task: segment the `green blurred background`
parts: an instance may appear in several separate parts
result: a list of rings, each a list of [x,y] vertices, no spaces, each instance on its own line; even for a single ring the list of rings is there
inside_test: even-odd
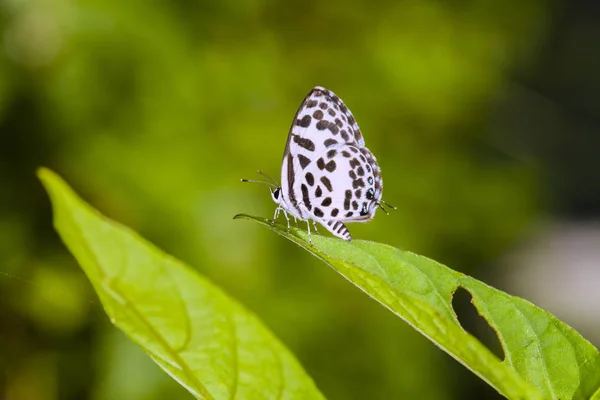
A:
[[[287,132],[298,105],[311,88],[319,84],[337,93],[352,110],[384,173],[384,199],[398,207],[389,217],[380,212],[372,223],[349,225],[354,237],[378,241],[428,256],[550,310],[598,345],[600,341],[597,313],[600,297],[592,283],[600,281],[600,170],[597,155],[600,144],[600,8],[597,1],[503,0],[302,1],[246,0],[233,1],[0,0],[0,400],[111,399],[187,399],[191,397],[109,323],[85,277],[52,230],[49,202],[33,172],[40,165],[51,167],[103,213],[130,226],[168,252],[189,263],[259,315],[298,358],[328,399],[495,399],[501,397],[454,360],[306,252],[256,224],[231,219],[240,211],[271,218],[274,206],[265,186],[240,184],[239,178],[254,178],[257,168],[278,177]],[[461,294],[455,303],[464,326],[499,352],[490,330]]]

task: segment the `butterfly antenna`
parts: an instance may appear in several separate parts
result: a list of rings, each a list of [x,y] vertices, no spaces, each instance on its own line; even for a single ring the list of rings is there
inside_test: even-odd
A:
[[[257,173],[262,176],[263,176],[273,183],[274,185],[278,187],[279,185],[277,181],[267,174],[261,171],[262,170],[257,170]]]
[[[259,183],[268,185],[272,187],[277,188],[278,186],[273,183],[264,181],[256,180],[241,179],[241,182],[254,183]]]

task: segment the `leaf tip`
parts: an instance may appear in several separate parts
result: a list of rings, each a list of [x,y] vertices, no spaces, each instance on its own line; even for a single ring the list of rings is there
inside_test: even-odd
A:
[[[56,174],[48,168],[41,166],[36,169],[36,174],[39,179],[43,182],[50,180],[54,176],[56,176]]]
[[[46,190],[50,194],[53,187],[56,183],[60,183],[62,180],[55,172],[46,167],[37,167],[36,174],[37,176]]]
[[[39,167],[36,171],[37,176],[40,180],[45,190],[49,197],[55,211],[58,204],[74,200],[80,200],[76,194],[60,175],[48,168],[44,167]]]

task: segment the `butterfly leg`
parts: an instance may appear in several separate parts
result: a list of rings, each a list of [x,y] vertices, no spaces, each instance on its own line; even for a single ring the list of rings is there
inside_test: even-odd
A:
[[[274,214],[273,221],[271,225],[274,225],[277,220],[279,216],[280,210],[281,212],[281,207],[277,207]]]
[[[287,230],[289,233],[290,229],[290,220],[288,216],[286,211],[283,208],[282,210],[287,223]]]
[[[315,231],[315,233],[319,234],[317,227],[317,224],[315,220],[311,221],[313,222],[313,227]]]
[[[312,247],[312,242],[310,228],[310,220],[305,221],[307,222],[308,236],[309,243]]]
[[[294,216],[294,220],[297,228],[299,228],[299,227],[298,218],[297,220],[296,216]]]

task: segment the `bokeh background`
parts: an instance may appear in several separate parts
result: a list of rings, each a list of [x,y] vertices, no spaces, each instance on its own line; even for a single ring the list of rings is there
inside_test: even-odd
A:
[[[51,167],[103,213],[130,226],[168,252],[189,263],[259,315],[298,358],[328,399],[496,399],[501,397],[454,360],[310,255],[259,225],[231,219],[239,211],[269,217],[275,209],[265,186],[241,184],[239,178],[254,178],[257,168],[277,177],[287,133],[298,104],[313,86],[323,85],[342,97],[354,114],[384,173],[384,199],[399,208],[389,217],[380,212],[371,224],[349,226],[354,237],[378,241],[423,254],[546,308],[576,328],[593,343],[599,345],[600,215],[600,8],[596,0],[478,0],[325,1],[224,0],[220,1],[2,0],[0,12],[0,398],[10,400],[187,399],[191,397],[109,323],[85,277],[52,230],[49,202],[33,172],[40,165]],[[501,354],[489,328],[470,306],[468,296],[458,293],[455,304],[464,326]]]

